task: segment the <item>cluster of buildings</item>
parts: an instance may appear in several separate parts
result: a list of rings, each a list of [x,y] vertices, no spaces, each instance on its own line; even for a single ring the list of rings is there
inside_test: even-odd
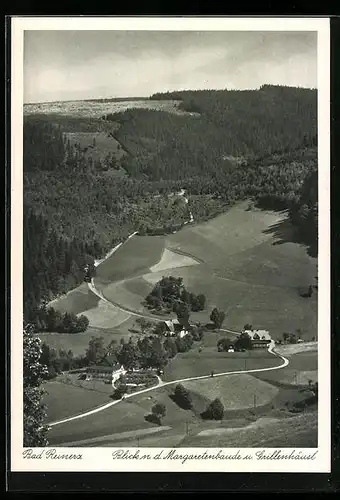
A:
[[[184,338],[189,333],[188,329],[183,326],[179,321],[178,319],[171,319],[173,320],[168,320],[163,322],[163,323],[165,327],[165,336],[170,337],[175,337]]]

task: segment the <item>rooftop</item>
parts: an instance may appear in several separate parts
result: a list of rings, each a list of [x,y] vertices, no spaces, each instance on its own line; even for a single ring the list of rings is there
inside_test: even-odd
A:
[[[271,337],[269,331],[263,330],[244,330],[245,334],[246,332],[252,340],[265,340],[270,341],[271,339]]]

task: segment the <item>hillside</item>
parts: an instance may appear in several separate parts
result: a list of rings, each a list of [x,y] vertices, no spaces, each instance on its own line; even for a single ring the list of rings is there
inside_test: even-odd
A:
[[[186,226],[174,234],[156,237],[150,236],[135,236],[97,268],[94,284],[110,302],[143,314],[151,314],[143,304],[146,297],[152,290],[154,285],[165,276],[182,277],[185,285],[190,292],[203,294],[207,297],[206,311],[191,314],[194,320],[206,322],[210,311],[216,306],[227,313],[226,326],[233,330],[240,331],[246,323],[270,330],[274,338],[281,338],[283,333],[298,330],[305,341],[317,335],[317,293],[308,299],[303,297],[303,291],[311,284],[315,284],[316,268],[316,259],[308,255],[304,247],[295,241],[292,226],[285,213],[259,210],[247,210],[247,203],[239,203],[232,207],[226,213],[202,223]],[[83,312],[88,315],[84,307]]]
[[[25,211],[31,214],[24,224],[25,270],[25,296],[29,305],[26,310],[32,320],[35,308],[43,298],[48,299],[84,280],[84,262],[91,263],[134,231],[157,234],[171,233],[185,224],[189,208],[196,222],[209,219],[225,211],[237,201],[251,199],[262,208],[289,209],[296,226],[302,228],[308,219],[308,231],[301,231],[301,239],[311,246],[315,241],[315,209],[318,201],[306,202],[308,191],[317,185],[316,174],[309,183],[309,175],[316,171],[316,91],[268,86],[256,91],[202,91],[152,96],[149,100],[111,102],[51,103],[25,106],[24,133],[24,197]],[[184,187],[187,192],[188,206],[178,198],[168,196]],[[305,178],[308,186],[303,189]]]

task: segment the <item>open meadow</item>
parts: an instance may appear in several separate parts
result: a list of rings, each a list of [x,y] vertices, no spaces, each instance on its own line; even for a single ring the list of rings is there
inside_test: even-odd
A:
[[[57,298],[48,303],[47,306],[50,307],[50,306],[62,313],[71,312],[75,314],[79,314],[89,309],[93,308],[97,306],[99,301],[98,297],[89,290],[87,283],[82,283],[81,285],[68,292],[68,293]]]
[[[308,413],[291,416],[286,418],[264,417],[243,428],[220,428],[204,430],[194,435],[184,438],[181,444],[184,447],[224,447],[231,448],[235,447],[240,448],[263,448],[261,447],[273,448],[296,447],[307,448],[317,447],[318,443],[317,420],[317,412],[313,411]]]
[[[42,341],[57,351],[62,350],[66,351],[71,350],[74,356],[84,355],[85,352],[89,345],[89,341],[94,337],[97,338],[102,336],[105,347],[113,341],[114,341],[118,344],[123,337],[126,342],[132,336],[141,335],[135,322],[135,317],[131,316],[125,321],[119,325],[119,328],[97,328],[90,325],[85,332],[77,333],[71,333],[43,332],[36,334]]]
[[[218,352],[216,347],[203,347],[202,352],[198,352],[197,347],[185,353],[180,353],[168,363],[164,370],[164,379],[168,381],[199,376],[209,375],[213,371],[217,374],[232,371],[248,370],[273,367],[282,364],[282,360],[272,355],[265,350],[252,351],[236,353]]]
[[[97,271],[97,277],[113,282],[150,272],[150,267],[160,261],[164,247],[164,242],[162,237],[140,236],[135,236],[122,245],[114,254],[98,266]]]
[[[287,386],[308,386],[309,382],[314,383],[318,381],[318,362],[317,351],[306,350],[307,351],[289,355],[283,349],[279,351],[289,359],[289,365],[282,370],[259,373],[255,375],[262,380],[270,381],[272,383]]]
[[[108,394],[97,391],[90,390],[56,381],[50,381],[45,383],[43,387],[46,392],[43,398],[43,403],[46,404],[46,411],[47,415],[46,420],[47,423],[68,417],[76,415],[93,408],[104,404],[110,401]]]

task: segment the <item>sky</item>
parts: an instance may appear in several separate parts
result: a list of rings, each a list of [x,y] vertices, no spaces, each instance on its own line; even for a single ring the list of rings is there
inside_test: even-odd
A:
[[[30,31],[25,31],[24,42],[24,103],[95,98],[126,97],[147,97],[156,92],[190,89],[253,89],[265,84],[278,84],[313,88],[317,88],[317,32],[306,32],[184,31],[179,32],[153,31]]]

